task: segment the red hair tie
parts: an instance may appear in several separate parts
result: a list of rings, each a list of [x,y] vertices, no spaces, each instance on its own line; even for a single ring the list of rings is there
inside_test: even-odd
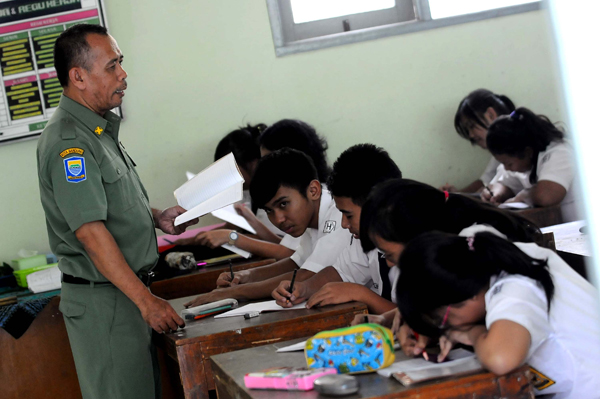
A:
[[[443,191],[445,196],[445,200],[447,201],[449,197],[449,192],[447,191]]]

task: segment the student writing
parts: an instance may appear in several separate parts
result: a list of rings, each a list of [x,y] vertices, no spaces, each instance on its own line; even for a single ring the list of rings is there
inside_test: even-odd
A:
[[[356,301],[364,302],[372,313],[381,313],[395,308],[395,292],[392,286],[395,282],[398,274],[398,268],[394,266],[390,269],[385,260],[376,249],[364,254],[359,238],[361,209],[370,191],[375,185],[384,181],[402,176],[400,170],[385,150],[370,144],[358,144],[343,152],[333,165],[333,169],[327,183],[337,207],[342,214],[342,228],[349,230],[353,237],[332,266],[327,267],[305,281],[296,283],[293,292],[288,291],[290,284],[287,280],[282,281],[272,295],[282,307],[290,307],[309,298],[307,307],[319,306]]]
[[[482,199],[498,204],[504,202],[525,202],[531,205],[544,207],[560,204],[564,221],[570,221],[578,219],[573,186],[575,178],[573,150],[569,142],[564,139],[564,134],[545,116],[537,115],[527,108],[519,108],[509,115],[498,118],[490,127],[487,139],[488,147],[496,159],[503,164],[508,172],[493,185],[494,197],[487,193],[482,193]],[[522,172],[517,174],[512,172]]]
[[[198,305],[226,298],[247,299],[268,298],[282,279],[290,279],[293,270],[302,267],[297,274],[296,281],[302,281],[314,274],[313,270],[319,270],[333,263],[335,259],[351,238],[349,233],[340,228],[341,214],[336,208],[329,192],[322,189],[312,160],[302,152],[289,149],[282,149],[263,157],[257,167],[250,189],[252,200],[258,207],[265,209],[272,223],[287,234],[296,237],[301,237],[299,247],[292,256],[269,265],[236,273],[240,284],[216,290],[200,296],[185,306]]]
[[[476,145],[485,150],[487,149],[486,137],[489,126],[501,115],[507,115],[514,111],[515,107],[513,103],[507,96],[496,94],[489,90],[485,89],[477,89],[468,94],[460,103],[454,119],[454,125],[457,132],[460,136],[470,141],[472,145]],[[504,172],[504,168],[496,159],[492,157],[481,177],[462,189],[458,190],[453,185],[447,184],[440,188],[450,192],[458,191],[467,193],[480,192]]]
[[[529,243],[510,243],[492,228],[479,226],[462,232],[460,236],[438,232],[427,233],[409,242],[400,258],[401,273],[397,287],[401,315],[416,331],[433,336],[443,333],[440,340],[442,348],[441,359],[445,356],[454,342],[472,346],[483,366],[495,374],[503,375],[526,363],[530,364],[536,395],[549,395],[554,398],[596,398],[600,390],[600,381],[596,374],[600,366],[600,320],[596,290],[551,250]]]

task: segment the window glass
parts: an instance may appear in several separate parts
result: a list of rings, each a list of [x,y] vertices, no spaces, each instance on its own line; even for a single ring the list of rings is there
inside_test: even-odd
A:
[[[540,0],[429,0],[429,6],[432,19],[437,19],[460,15],[468,14],[500,8],[536,2]]]
[[[294,22],[296,24],[348,15],[386,9],[395,7],[395,0],[291,0],[291,4]]]

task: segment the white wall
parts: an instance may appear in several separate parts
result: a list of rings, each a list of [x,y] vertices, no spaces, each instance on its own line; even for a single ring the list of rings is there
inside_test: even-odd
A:
[[[124,101],[125,120],[121,129],[121,139],[134,159],[155,207],[174,206],[173,190],[184,182],[186,170],[197,172],[211,162],[216,143],[227,132],[246,123],[272,123],[282,118],[298,118],[313,124],[330,142],[329,158],[331,163],[346,147],[359,142],[372,142],[387,148],[406,176],[438,186],[448,181],[460,185],[467,184],[479,176],[489,157],[484,151],[473,147],[454,132],[453,116],[460,99],[474,88],[484,87],[509,96],[519,105],[525,105],[556,120],[562,118],[545,11],[538,11],[278,58],[274,54],[271,32],[265,2],[261,0],[183,0],[167,2],[155,0],[105,0],[110,30],[124,53],[129,86]],[[35,155],[36,140],[0,147],[0,221],[0,262],[12,259],[20,248],[49,251],[43,212],[39,200]],[[207,218],[203,224],[215,221]]]

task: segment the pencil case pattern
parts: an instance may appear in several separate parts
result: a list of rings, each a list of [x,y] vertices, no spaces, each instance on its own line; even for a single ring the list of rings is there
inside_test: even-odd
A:
[[[395,361],[393,335],[389,329],[376,324],[362,324],[356,326],[318,333],[306,342],[305,353],[308,368],[314,368],[329,367],[337,369],[339,373],[362,373],[374,371],[391,365]]]

